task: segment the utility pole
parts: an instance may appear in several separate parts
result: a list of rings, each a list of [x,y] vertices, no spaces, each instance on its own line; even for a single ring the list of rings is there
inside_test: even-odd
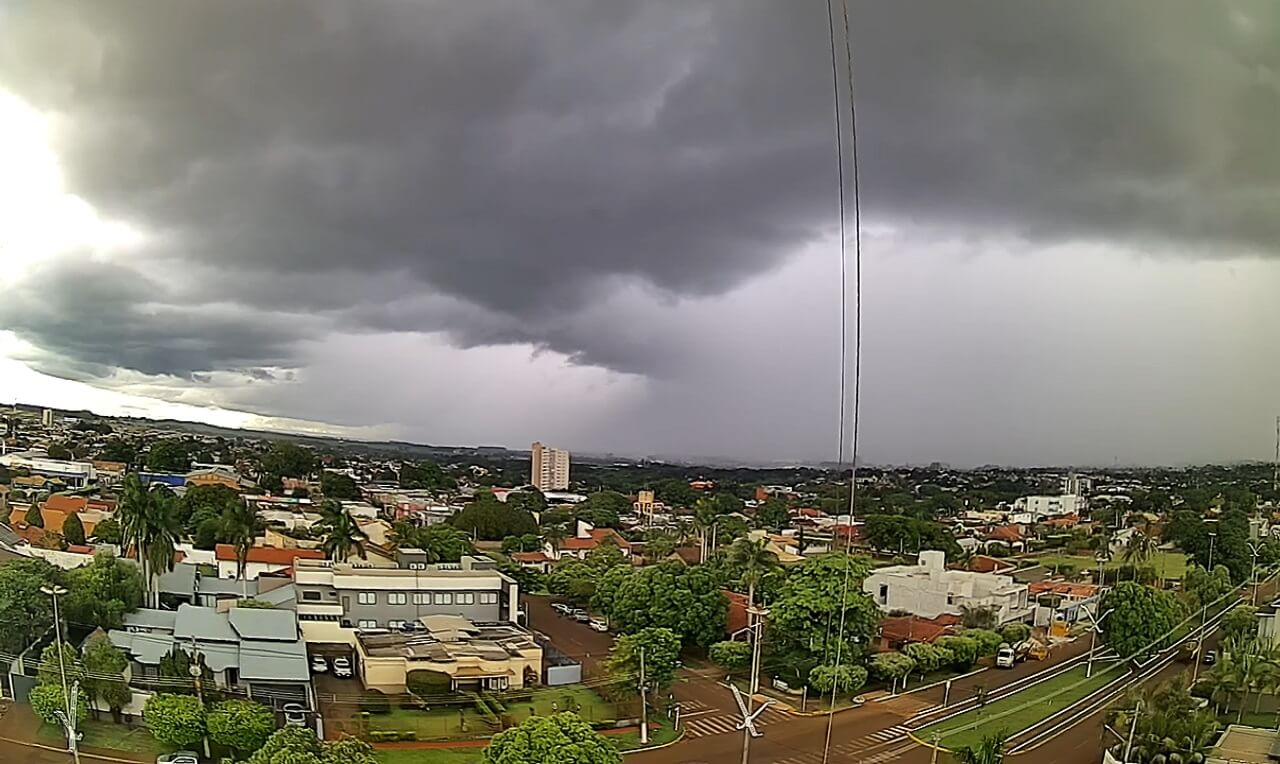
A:
[[[640,684],[641,706],[641,720],[640,739],[641,745],[647,745],[649,741],[647,725],[647,691],[645,673],[645,657],[643,645],[640,648]]]
[[[1101,623],[1114,609],[1108,609],[1099,616],[1095,618],[1092,611],[1088,609],[1083,609],[1090,619],[1091,625],[1091,639],[1087,662],[1086,678],[1092,678],[1093,665],[1095,655],[1096,639],[1101,630]]]
[[[940,734],[936,732],[932,735],[931,758],[930,764],[936,764],[940,742]]]
[[[1124,752],[1123,764],[1128,764],[1129,758],[1131,752],[1136,726],[1140,712],[1142,703],[1140,698],[1136,703],[1129,733]]]
[[[1256,606],[1258,583],[1256,577],[1256,566],[1258,558],[1263,547],[1262,543],[1254,542],[1250,542],[1249,546],[1252,558],[1250,575],[1251,595],[1251,606]]]
[[[753,723],[756,716],[765,709],[763,705],[758,711],[753,712],[754,695],[758,692],[760,665],[762,650],[762,629],[764,618],[768,611],[749,606],[747,610],[749,622],[755,615],[754,622],[749,627],[753,642],[751,670],[748,693],[742,710],[744,718],[743,727],[744,733],[741,764],[748,764],[749,760],[750,741],[752,737],[758,734]]]
[[[76,692],[74,698],[68,686],[65,664],[63,643],[61,634],[58,598],[67,593],[66,589],[60,586],[55,585],[51,587],[41,587],[40,591],[52,598],[55,632],[55,643],[58,656],[60,674],[62,687],[64,694],[65,712],[64,723],[68,740],[69,749],[76,764],[80,763],[78,748],[78,733],[76,729],[77,721],[75,708],[78,701],[79,684],[75,686]]]
[[[204,708],[204,702],[202,688],[202,668],[200,662],[199,653],[194,634],[191,636],[192,654],[188,670],[194,681],[195,690],[203,712]],[[209,743],[207,734],[202,734],[202,740],[205,758],[211,758]]]
[[[1196,649],[1194,654],[1192,684],[1194,685],[1198,678],[1198,672],[1201,661],[1201,656],[1204,646],[1208,602],[1202,602],[1202,615],[1197,640]],[[1212,577],[1212,563],[1215,543],[1217,534],[1214,532],[1209,532],[1210,544],[1208,560],[1209,566],[1209,572]]]

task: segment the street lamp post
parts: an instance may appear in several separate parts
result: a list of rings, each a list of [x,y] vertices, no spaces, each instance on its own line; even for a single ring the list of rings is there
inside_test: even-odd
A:
[[[66,729],[69,749],[76,764],[80,762],[78,747],[78,735],[76,728],[77,722],[75,708],[78,698],[79,686],[76,682],[76,695],[74,699],[68,686],[62,638],[58,598],[67,593],[66,589],[57,585],[49,587],[41,587],[40,591],[52,598],[55,633],[55,643],[58,656],[60,676],[64,695],[65,714],[58,714]]]
[[[1207,619],[1207,612],[1208,602],[1202,602],[1202,615],[1194,656],[1192,684],[1198,680],[1198,672],[1205,639],[1205,627]],[[1208,561],[1208,571],[1211,581],[1213,572],[1213,558],[1217,532],[1209,532],[1210,543]]]
[[[1257,561],[1263,547],[1262,543],[1254,542],[1250,542],[1249,546],[1252,558],[1250,575],[1251,595],[1251,605],[1256,607],[1256,603],[1258,584],[1256,577],[1256,569]]]

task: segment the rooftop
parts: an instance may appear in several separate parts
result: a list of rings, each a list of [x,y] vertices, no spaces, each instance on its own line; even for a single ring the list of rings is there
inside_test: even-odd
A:
[[[251,547],[248,553],[247,562],[274,565],[293,565],[297,560],[304,559],[321,560],[325,559],[324,552],[317,550],[295,549],[283,549],[271,547]],[[236,561],[237,557],[234,546],[227,544],[218,544],[215,549],[216,559],[220,561]]]
[[[539,649],[530,631],[509,622],[474,622],[462,616],[450,615],[423,616],[420,620],[426,631],[418,634],[390,633],[358,633],[357,637],[369,657],[397,657],[414,660],[449,661],[470,657],[499,661],[520,655],[521,651]]]

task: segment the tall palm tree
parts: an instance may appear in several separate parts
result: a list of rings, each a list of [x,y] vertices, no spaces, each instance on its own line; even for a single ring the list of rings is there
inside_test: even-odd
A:
[[[967,746],[956,751],[952,754],[956,761],[962,764],[1000,764],[1004,759],[1004,747],[1008,736],[1002,731],[983,737],[977,746]]]
[[[738,538],[728,549],[728,563],[731,569],[740,572],[740,581],[748,587],[748,608],[753,607],[756,589],[762,579],[766,574],[779,567],[779,562],[776,554],[767,548],[768,541],[764,539]]]
[[[154,579],[162,573],[173,570],[175,545],[178,535],[173,494],[164,486],[145,487],[135,473],[125,477],[116,518],[121,528],[122,544],[126,550],[132,548],[139,562],[148,599],[152,606],[159,606]]]
[[[552,523],[542,528],[542,537],[552,548],[557,558],[561,543],[570,536],[569,531],[566,525],[562,523]]]
[[[1158,548],[1159,542],[1155,536],[1150,533],[1147,527],[1135,528],[1126,546],[1123,556],[1125,562],[1133,565],[1134,580],[1137,581],[1137,568],[1153,558]]]
[[[321,548],[329,559],[344,563],[354,551],[363,556],[365,550],[364,543],[368,538],[351,516],[337,502],[327,501],[321,507],[321,519],[316,525],[324,534]]]
[[[237,500],[225,508],[220,520],[222,538],[233,547],[236,555],[238,576],[242,584],[242,594],[247,595],[247,578],[246,573],[248,552],[252,549],[261,525],[255,510],[242,500]]]
[[[706,498],[699,498],[695,504],[693,514],[693,526],[699,538],[700,546],[699,563],[705,563],[710,552],[709,534],[718,517],[718,509],[712,501]]]

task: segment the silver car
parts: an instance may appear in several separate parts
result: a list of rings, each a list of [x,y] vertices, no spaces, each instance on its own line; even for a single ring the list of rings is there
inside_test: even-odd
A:
[[[306,726],[307,722],[307,710],[301,704],[295,703],[288,703],[282,706],[282,712],[287,726]]]
[[[171,753],[162,755],[156,758],[156,764],[199,764],[199,758],[197,753],[192,751],[178,751]]]

